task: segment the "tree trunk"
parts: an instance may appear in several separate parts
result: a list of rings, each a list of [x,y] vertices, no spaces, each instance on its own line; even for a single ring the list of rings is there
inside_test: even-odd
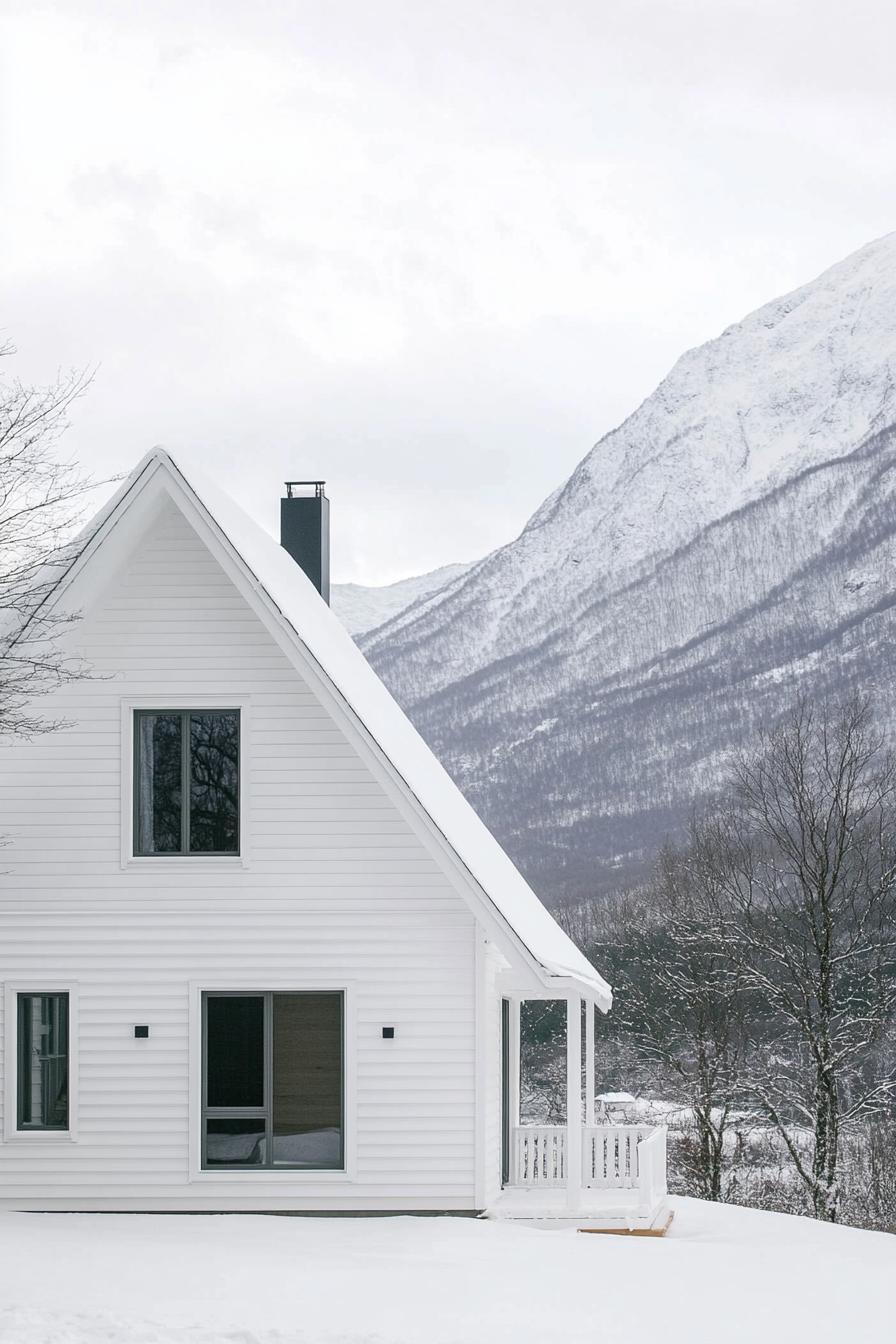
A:
[[[723,1127],[715,1126],[712,1121],[711,1108],[707,1109],[697,1106],[694,1111],[698,1134],[699,1152],[699,1163],[698,1180],[701,1188],[702,1198],[720,1203],[722,1196],[723,1137],[721,1131]]]
[[[837,1176],[839,1139],[839,1102],[836,1078],[828,1064],[819,1070],[816,1086],[816,1101],[813,1166],[813,1203],[815,1216],[822,1220],[834,1222],[838,1221],[839,1205],[839,1188]]]

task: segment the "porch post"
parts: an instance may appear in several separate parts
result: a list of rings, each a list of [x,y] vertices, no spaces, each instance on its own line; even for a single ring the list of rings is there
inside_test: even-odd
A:
[[[581,1011],[582,1001],[579,994],[567,996],[567,1101],[566,1168],[567,1202],[569,1209],[579,1208],[582,1177],[582,1117],[581,1058],[582,1052]]]
[[[512,1130],[517,1128],[520,1122],[521,1041],[520,1024],[521,1002],[519,998],[511,997],[509,1004],[509,1115]]]
[[[585,1000],[586,1037],[585,1052],[585,1085],[586,1093],[585,1116],[585,1124],[590,1127],[595,1125],[595,1006],[593,1000]]]

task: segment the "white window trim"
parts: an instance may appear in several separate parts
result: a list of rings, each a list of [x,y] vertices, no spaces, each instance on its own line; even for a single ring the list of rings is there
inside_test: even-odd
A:
[[[152,697],[126,698],[121,700],[121,846],[120,863],[122,870],[151,870],[157,874],[163,871],[188,872],[240,870],[250,868],[249,804],[251,697],[247,695],[227,695],[205,696],[188,692],[181,694],[167,689]],[[237,709],[240,713],[239,832],[241,852],[237,855],[134,855],[134,712],[140,710],[158,710],[167,708],[184,710]]]
[[[3,1136],[5,1141],[20,1143],[69,1143],[77,1141],[78,1115],[78,984],[72,981],[48,980],[40,973],[32,977],[4,983],[4,1057],[6,1062],[4,1088],[4,1117]],[[18,1106],[18,1052],[17,1031],[18,1021],[17,1000],[19,994],[49,994],[67,993],[69,997],[69,1035],[68,1110],[69,1128],[65,1130],[21,1130],[17,1128]]]
[[[253,1181],[286,1185],[348,1184],[356,1180],[357,1142],[355,985],[348,981],[322,981],[317,977],[283,979],[269,976],[246,978],[234,973],[225,980],[189,982],[189,1182],[234,1183],[249,1187]],[[202,997],[204,993],[226,992],[285,993],[342,993],[344,997],[344,1093],[343,1138],[344,1168],[339,1170],[312,1170],[280,1169],[233,1171],[218,1171],[201,1168],[202,1091]]]

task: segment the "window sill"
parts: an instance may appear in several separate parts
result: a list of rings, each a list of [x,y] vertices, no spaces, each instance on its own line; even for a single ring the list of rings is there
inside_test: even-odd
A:
[[[244,870],[249,867],[247,856],[238,855],[196,856],[184,855],[142,855],[123,858],[121,865],[123,870],[175,871],[180,872]]]
[[[191,1175],[191,1181],[229,1181],[243,1182],[254,1179],[285,1182],[295,1181],[304,1184],[321,1182],[332,1183],[352,1183],[355,1179],[348,1171],[327,1169],[315,1170],[292,1168],[273,1169],[265,1168],[254,1170],[250,1168],[240,1169],[226,1168],[221,1170],[203,1169],[194,1171]]]
[[[6,1131],[4,1138],[6,1142],[43,1143],[57,1142],[62,1143],[71,1143],[76,1141],[76,1134],[70,1130],[23,1130],[15,1129]]]

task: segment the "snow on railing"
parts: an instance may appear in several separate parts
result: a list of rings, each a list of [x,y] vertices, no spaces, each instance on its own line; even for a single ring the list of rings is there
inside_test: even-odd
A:
[[[649,1213],[667,1193],[666,1164],[666,1147],[667,1131],[665,1126],[655,1128],[650,1135],[639,1143],[637,1152],[639,1171],[639,1203],[644,1213]]]
[[[595,1188],[635,1188],[638,1184],[639,1172],[638,1145],[655,1132],[653,1126],[627,1126],[605,1125],[585,1127],[583,1131],[583,1186]]]
[[[515,1184],[527,1186],[543,1186],[563,1184],[566,1178],[566,1126],[521,1126],[513,1130],[513,1180]]]

